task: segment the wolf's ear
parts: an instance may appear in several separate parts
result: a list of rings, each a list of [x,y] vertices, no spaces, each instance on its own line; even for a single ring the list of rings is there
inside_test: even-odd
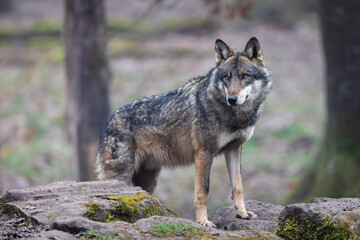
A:
[[[256,37],[252,37],[248,42],[246,45],[245,50],[245,52],[247,56],[250,60],[257,60],[258,63],[262,65],[264,65],[264,61],[262,51],[259,42]]]
[[[233,55],[233,51],[231,49],[226,43],[219,39],[217,39],[215,43],[215,55],[216,65],[220,65],[221,64],[228,58]]]

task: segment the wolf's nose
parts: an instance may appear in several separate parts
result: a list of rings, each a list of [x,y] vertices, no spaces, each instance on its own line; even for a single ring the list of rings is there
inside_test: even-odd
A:
[[[228,103],[231,105],[236,105],[237,100],[237,96],[229,96],[227,99]]]

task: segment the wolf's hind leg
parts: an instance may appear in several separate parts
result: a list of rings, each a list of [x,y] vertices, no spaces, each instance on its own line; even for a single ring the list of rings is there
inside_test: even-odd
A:
[[[225,153],[226,164],[230,179],[232,187],[232,198],[234,202],[234,207],[236,211],[236,216],[241,218],[248,219],[256,218],[258,216],[254,213],[246,210],[244,200],[243,188],[240,169],[241,167],[241,158],[242,146],[240,145],[239,147],[235,147],[228,149]]]
[[[149,169],[144,166],[141,166],[136,172],[133,177],[133,182],[135,186],[139,186],[146,191],[151,194],[153,193],[157,185],[158,176],[159,176],[161,169],[162,168],[157,168]]]
[[[96,170],[98,174],[98,180],[108,180],[112,179],[116,180],[125,181],[128,185],[132,184],[132,180],[135,170],[134,156],[129,148],[125,142],[114,142],[112,138],[111,141],[107,141],[100,145],[96,163]]]

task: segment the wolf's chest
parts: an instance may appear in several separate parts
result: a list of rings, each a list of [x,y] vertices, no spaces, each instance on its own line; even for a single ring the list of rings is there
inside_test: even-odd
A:
[[[251,138],[252,134],[253,136],[254,126],[249,126],[249,127],[232,132],[228,132],[226,131],[220,132],[220,133],[217,138],[217,145],[218,149],[222,149],[223,148],[230,143],[234,141],[238,141],[244,142]]]

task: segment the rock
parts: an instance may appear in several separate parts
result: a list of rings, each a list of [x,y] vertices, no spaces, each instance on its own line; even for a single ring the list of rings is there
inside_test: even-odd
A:
[[[280,239],[279,237],[263,231],[247,230],[229,232],[209,227],[205,227],[191,220],[175,217],[153,216],[152,217],[141,219],[132,224],[120,221],[109,223],[98,222],[79,217],[72,217],[59,219],[54,222],[53,228],[86,237],[91,238],[97,237],[100,239],[106,238],[133,239],[158,239],[160,238],[183,239],[240,239],[244,238],[251,239]]]
[[[246,220],[237,218],[233,207],[221,208],[209,214],[209,219],[217,225],[218,229],[203,226],[189,219],[178,218],[176,213],[165,207],[155,198],[138,187],[128,186],[124,182],[114,181],[100,181],[96,182],[59,182],[37,187],[8,191],[0,200],[0,239],[26,238],[31,239],[72,239],[76,238],[87,239],[159,239],[163,238],[180,239],[302,239],[360,239],[360,199],[350,198],[337,199],[323,198],[314,199],[311,203],[292,204],[285,207],[251,200],[245,202],[247,209],[254,212],[258,215],[258,219]],[[276,229],[277,236],[273,233]]]
[[[180,218],[155,216],[145,219],[140,219],[134,224],[137,228],[147,232],[151,232],[161,237],[175,237],[175,235],[184,237],[189,238],[196,237],[193,235],[198,235],[201,233],[208,236],[219,236],[224,233],[212,227],[205,227],[198,223],[194,221],[188,219]],[[161,229],[157,230],[157,226],[166,224],[170,226],[182,225],[184,227],[184,231],[174,231],[172,236],[170,230],[169,232],[161,231]],[[186,227],[190,227],[195,231],[187,230],[186,231]],[[170,231],[170,236],[169,234]]]
[[[264,239],[281,239],[273,234],[263,231],[259,230],[225,231],[210,227],[205,227],[198,223],[188,219],[170,217],[155,216],[145,219],[138,220],[134,225],[136,228],[140,229],[144,232],[151,233],[152,235],[150,239],[156,237],[165,238],[196,239]],[[177,228],[181,230],[174,231]]]
[[[18,190],[8,191],[0,200],[7,213],[16,213],[21,216],[28,218],[37,223],[47,226],[51,226],[56,219],[60,217],[72,217],[83,216],[91,220],[104,221],[109,222],[119,220],[134,222],[139,219],[154,215],[177,216],[177,214],[163,206],[158,199],[148,194],[139,187],[129,186],[123,182],[117,181],[74,182],[69,181],[65,182],[58,182],[46,185]]]
[[[263,203],[258,201],[252,200],[246,200],[245,203],[246,209],[252,211],[258,215],[258,218],[249,220],[238,218],[236,216],[236,212],[233,206],[221,208],[214,211],[209,215],[209,220],[213,222],[218,228],[226,230],[248,230],[246,229],[255,230],[263,230],[272,233],[274,233],[277,227],[277,220],[278,216],[284,208],[283,206]]]
[[[276,234],[286,239],[360,239],[360,199],[352,198],[330,199],[332,198],[318,198],[309,203],[292,204],[285,207],[279,217],[279,225]]]
[[[9,216],[2,212],[2,209],[0,204],[0,239],[10,239],[23,238],[27,238],[39,233],[44,230],[46,229],[46,227],[32,222],[22,217],[13,217]]]
[[[72,234],[61,231],[56,230],[52,230],[50,231],[44,231],[39,234],[34,236],[35,237],[27,238],[29,240],[67,240],[76,240],[77,238],[72,235]]]
[[[118,237],[125,237],[129,235],[138,235],[139,231],[130,224],[126,222],[120,221],[107,223],[94,221],[81,217],[63,217],[58,219],[53,223],[53,228],[62,231],[68,232],[74,234],[78,234],[84,232],[90,231],[95,233],[104,235],[111,233],[116,233]]]

